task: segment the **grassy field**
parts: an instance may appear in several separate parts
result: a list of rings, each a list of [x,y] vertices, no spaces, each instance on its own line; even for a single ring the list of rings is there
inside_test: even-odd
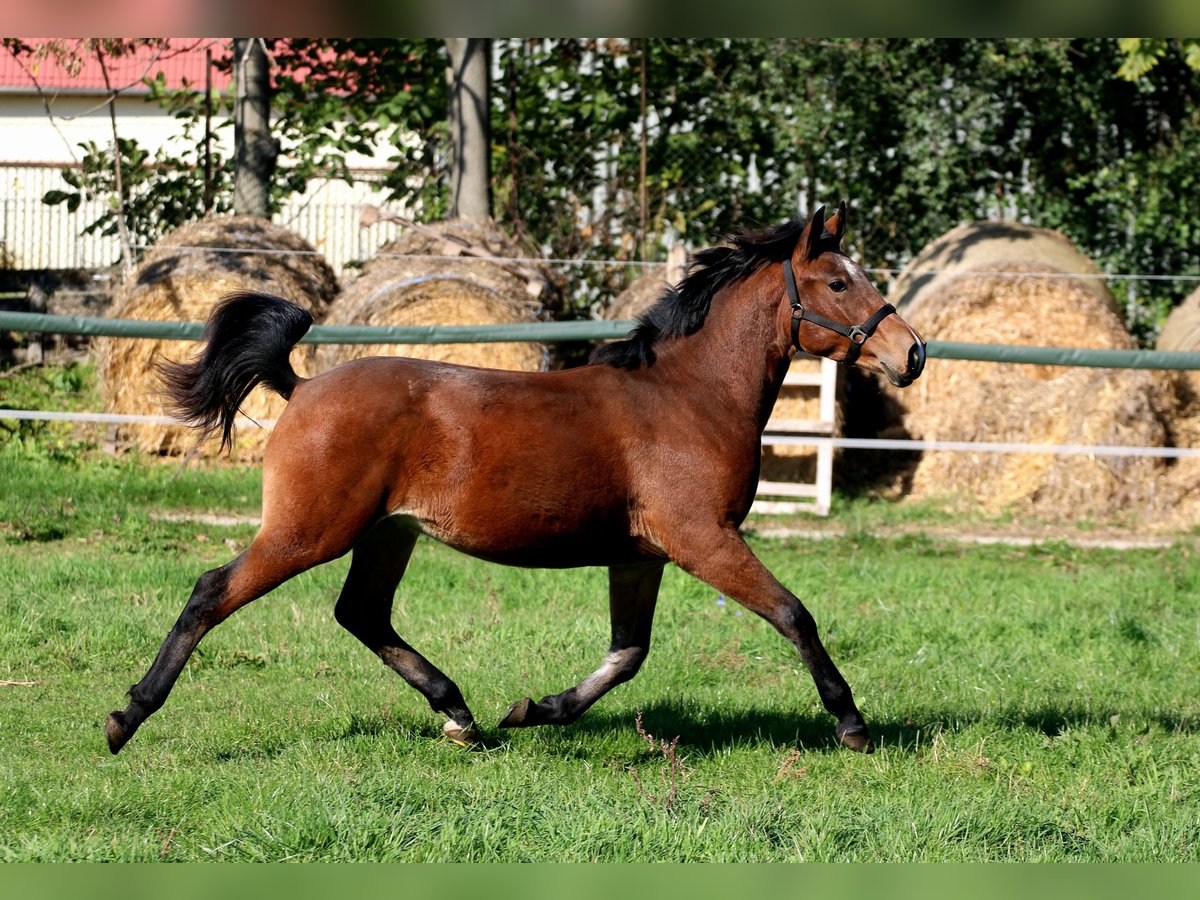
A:
[[[962,545],[921,534],[1012,525],[949,517],[935,509],[839,498],[829,525],[848,534],[836,540],[755,539],[762,558],[810,605],[881,746],[870,758],[841,751],[796,654],[769,627],[676,570],[667,570],[650,659],[636,680],[617,689],[570,729],[487,733],[483,748],[467,752],[441,739],[440,722],[419,697],[333,622],[332,607],[347,565],[344,560],[303,575],[247,608],[204,640],[165,708],[114,759],[104,745],[101,722],[148,665],[200,572],[226,561],[253,537],[253,524],[210,525],[189,515],[248,521],[257,515],[261,481],[255,468],[114,461],[97,452],[98,430],[0,421],[0,860],[772,861],[979,860],[1196,861],[1200,854],[1200,699],[1200,578],[1193,534],[1169,549],[1123,551]],[[472,561],[426,540],[420,545],[396,603],[397,630],[457,679],[482,724],[496,723],[514,699],[562,690],[598,665],[608,641],[603,571],[540,572],[504,569]],[[39,368],[0,381],[0,407],[99,409],[89,366]]]
[[[961,546],[918,536],[886,538],[891,516],[863,504],[838,504],[851,533],[838,541],[755,540],[760,555],[811,607],[881,746],[872,757],[841,751],[796,654],[767,625],[670,568],[659,605],[655,645],[643,672],[566,730],[489,731],[483,748],[468,752],[446,742],[424,701],[334,623],[331,610],[345,570],[344,560],[303,575],[247,608],[204,640],[166,705],[116,758],[106,752],[101,722],[145,670],[200,572],[225,561],[252,538],[254,528],[161,520],[161,513],[255,514],[260,490],[256,469],[105,462],[48,452],[44,434],[28,447],[9,440],[0,456],[0,681],[0,860],[746,861],[951,860],[1196,861],[1200,856],[1200,574],[1193,546],[1131,551]],[[493,725],[516,698],[562,690],[598,665],[608,642],[603,571],[516,571],[483,564],[423,540],[397,600],[396,628],[458,681],[482,724]]]

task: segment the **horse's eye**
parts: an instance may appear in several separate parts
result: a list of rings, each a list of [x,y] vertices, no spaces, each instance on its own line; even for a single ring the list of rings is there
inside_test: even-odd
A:
[[[829,285],[830,289],[839,293],[847,290],[848,286],[844,281],[839,279],[830,282]]]

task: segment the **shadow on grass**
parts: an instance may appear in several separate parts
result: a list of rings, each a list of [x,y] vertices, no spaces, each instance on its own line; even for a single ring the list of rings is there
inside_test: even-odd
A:
[[[821,752],[845,752],[834,734],[835,720],[829,715],[750,709],[711,712],[691,710],[678,703],[663,700],[640,709],[644,731],[666,743],[675,739],[692,754],[717,755],[731,748],[765,744],[779,749],[790,748]],[[1168,733],[1197,734],[1200,730],[1200,719],[1192,717],[1147,716],[1135,713],[1104,713],[1044,708],[1032,710],[968,711],[925,714],[917,720],[873,719],[868,723],[877,748],[913,755],[929,745],[934,735],[959,732],[981,724],[992,730],[1035,731],[1053,739],[1083,728],[1110,727],[1156,728]],[[446,741],[435,719],[410,719],[389,714],[355,714],[344,728],[324,738],[335,742],[380,738],[427,743]],[[635,732],[638,710],[631,708],[617,711],[593,710],[569,727],[542,726],[538,735],[561,748],[567,756],[577,751],[569,749],[591,738],[598,743]],[[269,738],[258,744],[242,742],[214,753],[219,761],[277,757],[292,748],[292,743]],[[509,745],[515,732],[484,726],[474,749],[495,750]]]
[[[1015,713],[1011,717],[1001,714],[986,717],[1008,727],[1021,726],[1036,730],[1049,737],[1059,737],[1077,728],[1098,726],[1121,727],[1144,725],[1165,731],[1191,735],[1200,732],[1200,717],[1192,716],[1148,715],[1136,712],[1118,712],[1100,714],[1086,711],[1063,711],[1048,709]]]
[[[693,712],[673,702],[660,702],[641,709],[643,728],[655,737],[668,742],[678,737],[681,745],[701,754],[716,754],[733,747],[765,743],[778,748],[844,752],[834,733],[836,721],[825,714],[795,714],[772,710],[741,709],[724,712]],[[1126,723],[1142,723],[1169,733],[1195,734],[1200,730],[1200,720],[1194,717],[1147,716],[1135,713],[1101,714],[1085,711],[1041,709],[1019,711],[931,713],[918,719],[867,719],[875,746],[895,752],[915,753],[928,745],[933,734],[958,732],[979,724],[998,730],[1033,730],[1053,738],[1085,727],[1112,727],[1111,715]],[[581,734],[597,736],[635,730],[636,709],[619,712],[593,711],[574,724],[557,732],[565,740],[577,740]]]
[[[775,710],[741,709],[725,711],[694,711],[668,700],[646,706],[640,709],[644,730],[661,740],[671,741],[678,737],[681,745],[703,753],[716,753],[731,747],[765,743],[775,746],[833,750],[841,747],[834,734],[836,722],[831,715],[791,714]],[[591,711],[562,733],[591,734],[633,732],[638,709],[621,711]],[[879,731],[872,726],[873,735]]]

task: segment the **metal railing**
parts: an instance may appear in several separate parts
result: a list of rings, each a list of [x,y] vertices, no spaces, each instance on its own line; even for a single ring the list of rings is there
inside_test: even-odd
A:
[[[359,344],[384,343],[432,344],[441,343],[477,343],[527,341],[552,342],[605,340],[624,336],[636,324],[632,321],[579,320],[574,321],[452,326],[442,325],[394,326],[314,325],[300,342],[317,344],[334,343]],[[927,351],[928,358],[1029,364],[1133,369],[1200,370],[1200,352],[1072,348],[929,341]],[[203,322],[151,321],[0,311],[0,327],[15,331],[137,338],[200,340],[203,332]]]

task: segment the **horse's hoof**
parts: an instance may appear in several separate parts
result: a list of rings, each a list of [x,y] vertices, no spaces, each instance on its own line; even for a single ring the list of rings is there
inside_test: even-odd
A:
[[[506,728],[521,727],[532,723],[528,722],[530,711],[534,704],[530,697],[526,697],[513,705],[499,724],[499,728]]]
[[[469,725],[465,728],[460,726],[451,719],[444,724],[443,729],[444,736],[451,742],[459,746],[469,748],[478,742],[478,734],[474,725]]]
[[[123,714],[118,711],[114,711],[107,717],[105,725],[105,733],[110,752],[115,755],[121,750],[131,735],[127,730],[125,726]]]
[[[863,728],[858,730],[839,731],[838,737],[842,745],[853,751],[867,754],[874,753],[875,747],[867,730]]]

